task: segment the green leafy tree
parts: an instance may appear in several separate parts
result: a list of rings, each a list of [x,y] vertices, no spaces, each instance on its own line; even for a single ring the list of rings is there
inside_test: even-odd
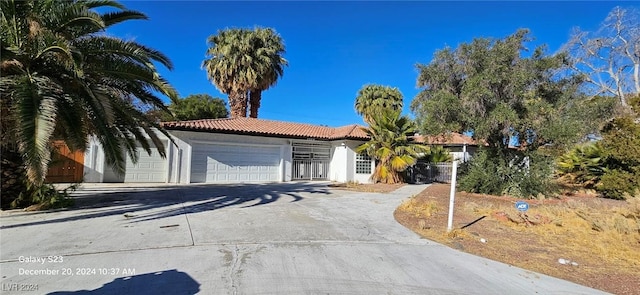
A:
[[[523,156],[512,149],[513,140],[517,140],[516,146],[529,157],[542,146],[545,152],[561,151],[581,140],[589,133],[596,129],[600,118],[585,117],[580,106],[587,103],[587,98],[582,97],[576,92],[582,80],[571,76],[559,77],[554,74],[567,68],[566,54],[546,55],[543,46],[535,48],[528,57],[522,55],[526,42],[530,40],[528,30],[522,29],[503,39],[478,38],[469,43],[463,43],[456,49],[446,48],[436,52],[430,64],[418,64],[419,74],[417,85],[423,89],[413,101],[411,107],[415,113],[421,130],[425,135],[453,132],[473,131],[474,140],[487,143],[487,149],[492,149],[491,156],[502,158],[501,163],[511,167],[515,161],[521,161]],[[548,161],[529,162],[530,169],[535,165],[547,165]],[[501,193],[501,191],[483,192],[481,193]],[[543,172],[549,169],[538,169]]]
[[[138,43],[104,35],[104,31],[116,24],[130,20],[147,19],[143,13],[128,10],[116,1],[16,1],[1,1],[1,76],[0,81],[2,116],[2,143],[3,165],[6,158],[21,161],[11,167],[25,167],[27,187],[35,190],[42,185],[51,159],[52,139],[62,139],[73,150],[86,150],[89,135],[94,135],[104,148],[106,162],[118,172],[123,173],[125,168],[124,149],[133,160],[137,162],[136,142],[140,142],[145,150],[150,151],[148,135],[164,157],[164,148],[153,129],[163,130],[154,122],[150,121],[142,110],[146,105],[166,110],[161,100],[155,93],[176,99],[176,91],[159,75],[154,62],[171,69],[172,65],[169,59],[161,53]],[[19,191],[28,204],[30,197],[24,187]],[[101,13],[105,8],[111,11]]]
[[[172,112],[177,120],[190,120],[205,119],[226,118],[229,114],[224,101],[219,98],[214,98],[206,94],[196,94],[194,95],[190,95],[174,102],[169,106],[169,110]]]
[[[416,131],[414,123],[407,116],[400,116],[398,113],[388,112],[378,116],[374,116],[370,123],[368,128],[362,129],[369,135],[370,140],[357,148],[355,152],[364,153],[376,160],[376,166],[371,178],[373,182],[394,183],[398,183],[403,181],[402,172],[410,166],[412,166],[420,155],[429,151],[428,147],[421,144],[411,142],[409,139]]]
[[[401,113],[403,105],[403,96],[397,88],[386,86],[371,84],[366,84],[358,92],[355,103],[356,112],[364,118],[365,122],[369,123],[373,121],[373,117],[380,114],[380,112],[391,112],[399,114]]]
[[[160,121],[172,121],[177,120],[181,121],[188,120],[209,119],[224,118],[228,117],[229,113],[223,100],[219,98],[215,98],[207,94],[195,94],[173,101],[168,107],[171,113],[164,112],[160,110],[153,110],[147,113],[153,120]]]
[[[250,113],[251,117],[257,117],[261,99],[261,92],[274,85],[283,74],[283,67],[289,64],[283,57],[285,49],[282,39],[272,28],[257,28],[253,30],[242,28],[229,29],[219,30],[217,35],[213,35],[208,38],[209,47],[207,51],[208,58],[204,60],[203,65],[207,72],[209,80],[222,92],[228,95],[231,112],[231,117],[246,117],[250,99]]]

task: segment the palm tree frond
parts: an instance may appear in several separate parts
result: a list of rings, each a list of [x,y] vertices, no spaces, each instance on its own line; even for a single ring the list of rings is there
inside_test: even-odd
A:
[[[35,77],[31,79],[24,77],[16,90],[13,94],[17,102],[15,105],[19,123],[18,142],[20,151],[23,155],[27,170],[27,176],[31,182],[38,184],[42,183],[45,177],[50,158],[51,151],[49,145],[53,133],[55,129],[57,110],[56,101],[60,98],[55,95],[55,90],[48,79],[41,77]]]

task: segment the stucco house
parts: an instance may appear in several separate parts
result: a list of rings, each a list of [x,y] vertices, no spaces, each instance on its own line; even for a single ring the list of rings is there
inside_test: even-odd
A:
[[[376,163],[367,156],[356,153],[355,149],[370,139],[358,124],[334,127],[251,118],[225,118],[161,123],[168,132],[170,137],[158,133],[165,146],[167,158],[162,158],[155,147],[150,155],[141,148],[137,149],[139,160],[135,165],[127,156],[126,171],[125,175],[118,175],[105,162],[104,151],[96,139],[90,139],[89,148],[83,153],[61,149],[62,156],[58,162],[49,169],[48,182],[76,182],[99,183],[103,182],[172,183],[178,184],[199,183],[230,183],[281,182],[300,180],[327,180],[331,181],[368,183]],[[469,160],[478,145],[470,136],[455,133],[428,137],[417,135],[412,140],[429,145],[441,145],[450,150],[456,160],[462,161]]]
[[[122,176],[117,175],[104,161],[104,153],[97,141],[92,140],[84,156],[84,182],[145,182],[168,183],[228,183],[251,182],[283,182],[295,180],[327,180],[341,182],[354,181],[367,184],[374,169],[374,162],[369,157],[355,153],[356,147],[367,141],[368,137],[358,125],[350,125],[336,128],[306,124],[250,118],[225,118],[161,123],[168,132],[171,138],[161,137],[165,144],[167,157],[163,159],[154,147],[150,156],[141,147],[138,151],[139,161],[134,165],[127,156],[126,174]]]

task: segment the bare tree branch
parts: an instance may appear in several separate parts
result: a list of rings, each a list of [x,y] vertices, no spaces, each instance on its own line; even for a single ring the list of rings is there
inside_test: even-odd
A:
[[[573,62],[572,70],[583,75],[590,85],[585,85],[584,89],[588,94],[595,95],[607,93],[618,97],[620,105],[625,108],[629,108],[627,97],[640,94],[640,13],[637,9],[616,7],[608,15],[598,30],[591,32],[583,31],[578,28],[574,29],[568,42],[560,50],[569,53]]]

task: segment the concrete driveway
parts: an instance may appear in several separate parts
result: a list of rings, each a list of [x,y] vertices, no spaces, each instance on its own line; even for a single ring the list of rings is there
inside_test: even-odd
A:
[[[0,256],[1,294],[9,294],[32,290],[31,294],[484,294],[605,294],[600,291],[467,254],[421,238],[394,221],[393,212],[401,201],[425,189],[426,185],[408,185],[390,194],[348,192],[329,188],[326,183],[292,183],[257,185],[253,184],[229,185],[127,187],[122,185],[87,185],[76,193],[77,208],[62,211],[33,213],[18,211],[3,212],[0,218]]]

